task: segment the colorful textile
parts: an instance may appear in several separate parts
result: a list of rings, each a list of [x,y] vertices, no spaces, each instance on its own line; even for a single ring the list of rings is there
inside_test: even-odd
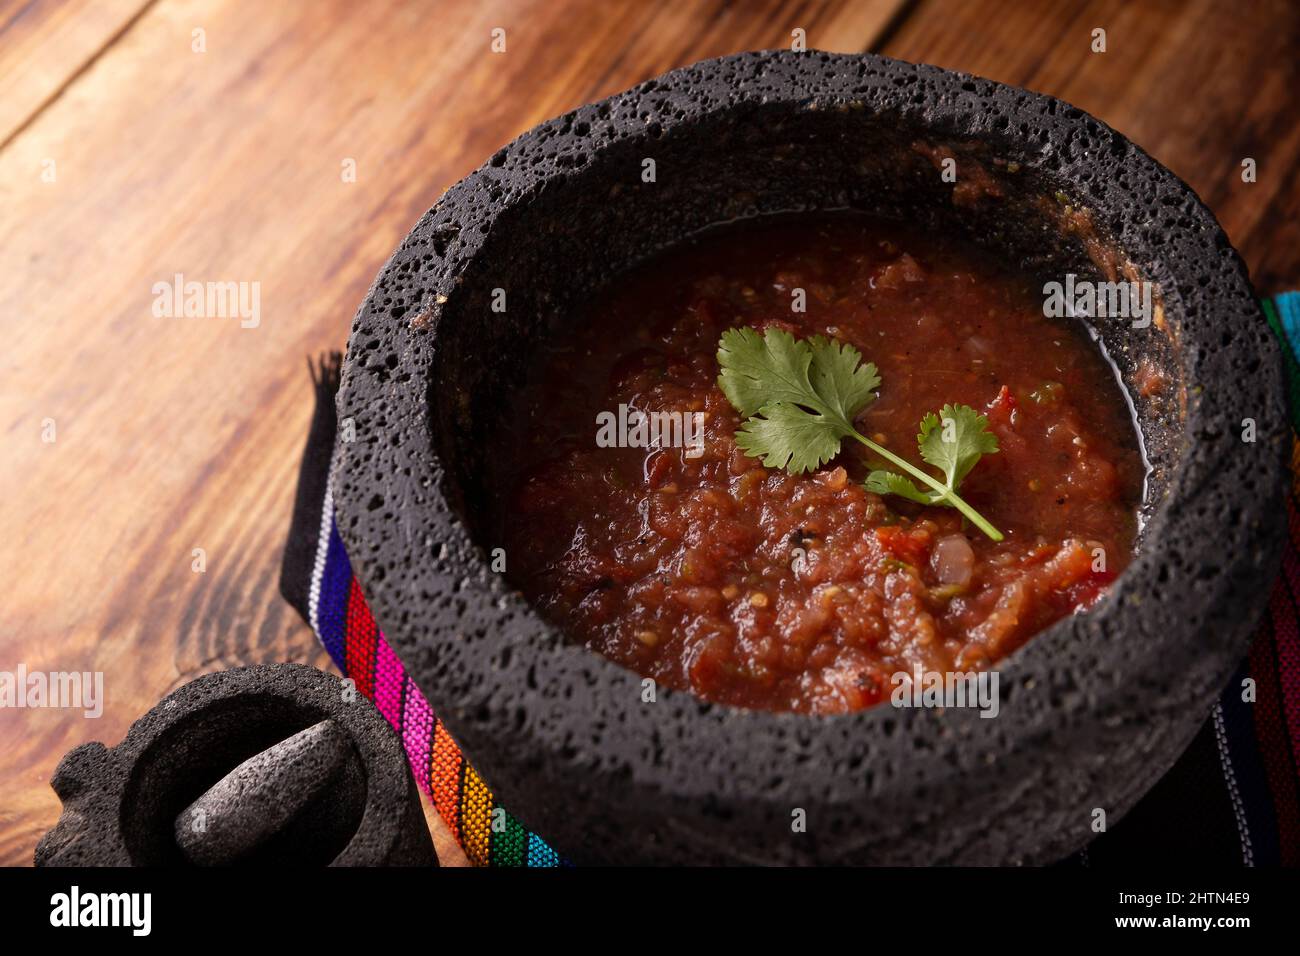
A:
[[[1293,438],[1292,489],[1287,506],[1289,537],[1281,572],[1248,655],[1225,688],[1204,726],[1179,761],[1124,819],[1066,863],[1070,865],[1114,866],[1153,861],[1240,865],[1300,865],[1300,588],[1300,318],[1300,293],[1287,293],[1264,303],[1269,323],[1284,343]],[[305,453],[281,583],[282,593],[306,618],[340,670],[374,703],[400,736],[416,779],[472,862],[481,866],[563,866],[559,853],[499,806],[386,642],[367,605],[338,534],[328,482],[334,442],[334,404],[339,358],[336,354],[312,371],[318,388],[317,412]],[[1254,679],[1255,701],[1242,700],[1245,679]]]
[[[426,794],[470,860],[477,865],[545,867],[565,864],[556,851],[498,805],[487,786],[468,762],[385,640],[370,611],[340,539],[328,484],[336,431],[334,403],[341,357],[336,352],[311,368],[317,391],[316,410],[300,470],[295,509],[282,567],[280,587],[285,597],[306,619],[342,674],[355,682],[358,691],[372,700],[400,737],[417,783]]]
[[[554,866],[561,862],[556,852],[497,805],[491,793],[449,735],[378,629],[352,571],[335,523],[330,494],[327,489],[322,511],[323,519],[309,595],[308,620],[341,672],[355,682],[359,692],[371,699],[400,736],[417,783],[431,797],[438,812],[471,861],[478,865],[529,866]]]

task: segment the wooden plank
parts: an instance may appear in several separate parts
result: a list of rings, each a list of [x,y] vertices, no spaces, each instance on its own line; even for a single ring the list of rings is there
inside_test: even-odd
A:
[[[6,238],[0,294],[6,348],[0,355],[0,522],[8,544],[0,553],[6,599],[0,638],[3,669],[104,671],[108,704],[98,721],[60,710],[0,710],[0,863],[23,864],[59,810],[47,781],[60,754],[85,740],[119,741],[131,720],[169,690],[207,670],[260,661],[327,662],[306,627],[277,595],[278,564],[312,400],[302,357],[342,344],[353,312],[389,251],[442,190],[535,122],[679,64],[749,48],[788,46],[793,27],[805,28],[810,46],[853,51],[867,48],[899,7],[894,0],[852,4],[531,2],[354,3],[349,0],[257,4],[223,0],[159,0],[0,149],[0,234]],[[154,317],[153,286],[179,273],[192,280],[258,284],[261,321]],[[442,827],[434,829],[445,863],[462,859]],[[507,29],[507,52],[490,52],[490,30]],[[196,547],[205,551],[206,571],[192,571]],[[349,160],[356,163],[355,183],[340,175]]]
[[[0,863],[24,863],[59,807],[46,782],[60,753],[89,738],[117,742],[132,719],[168,690],[204,671],[258,660],[326,661],[307,631],[276,594],[275,577],[311,400],[301,356],[338,345],[372,276],[401,235],[441,191],[509,139],[541,119],[692,60],[750,48],[786,46],[798,26],[815,48],[858,51],[878,43],[891,55],[963,69],[1059,95],[1116,126],[1189,181],[1216,210],[1264,288],[1300,281],[1299,192],[1288,180],[1300,152],[1295,112],[1297,17],[1286,4],[1237,8],[1205,2],[1028,4],[923,0],[895,22],[901,4],[506,2],[358,5],[341,0],[275,4],[159,0],[101,54],[78,33],[82,62],[26,101],[49,106],[17,108],[18,132],[0,153],[0,235],[5,236],[0,305],[8,347],[0,357],[0,519],[8,544],[0,556],[8,596],[0,632],[1,668],[104,670],[109,710],[96,722],[62,711],[0,711]],[[256,329],[219,319],[156,319],[151,313],[152,285],[180,272],[193,279],[259,282],[263,315]],[[38,45],[5,32],[0,70],[6,81]],[[1242,184],[1238,164],[1247,155],[1259,161],[1259,182]],[[461,859],[443,828],[434,826],[445,863]],[[489,30],[507,29],[507,53],[491,54]],[[1108,29],[1107,53],[1090,53],[1091,29]],[[46,37],[87,28],[55,17]],[[196,546],[207,551],[206,573],[190,571]],[[346,159],[357,161],[356,183],[339,176]],[[191,51],[194,29],[204,29],[206,53]],[[55,422],[56,442],[41,441],[46,418]],[[41,180],[45,159],[55,160],[53,182]]]
[[[0,0],[0,91],[0,146],[7,142],[19,129],[49,103],[134,22],[153,0]]]
[[[904,59],[958,69],[1057,96],[1089,112],[1119,130],[1188,182],[1216,214],[1248,266],[1261,293],[1300,286],[1300,192],[1293,177],[1300,164],[1300,114],[1295,93],[1300,87],[1300,6],[1286,0],[1239,4],[1202,0],[1002,3],[997,0],[922,0],[881,52]],[[1247,157],[1257,160],[1257,182],[1243,183],[1241,161]],[[1106,52],[1092,53],[1092,30],[1106,30]]]

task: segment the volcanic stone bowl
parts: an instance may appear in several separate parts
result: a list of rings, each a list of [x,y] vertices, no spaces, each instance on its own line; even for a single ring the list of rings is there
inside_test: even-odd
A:
[[[335,676],[301,664],[282,663],[242,667],[206,675],[179,687],[133,723],[124,740],[112,748],[96,741],[78,746],[63,756],[51,782],[64,807],[58,823],[41,838],[35,853],[36,866],[431,866],[438,862],[400,739],[374,705]]]
[[[385,634],[477,769],[509,810],[576,862],[996,864],[1053,862],[1089,841],[1099,808],[1113,825],[1170,766],[1192,738],[1246,647],[1280,556],[1287,435],[1279,355],[1240,261],[1213,216],[1185,184],[1114,130],[1065,102],[971,76],[867,55],[767,52],[726,57],[677,70],[533,128],[447,192],[414,228],[379,274],[353,325],[339,399],[339,416],[354,423],[356,440],[340,444],[332,485],[344,543]],[[1097,606],[1061,621],[1000,664],[1001,712],[994,720],[971,711],[874,709],[833,718],[739,710],[669,691],[643,704],[640,677],[564,639],[490,565],[504,515],[493,505],[500,469],[492,438],[541,343],[559,334],[592,293],[630,265],[713,223],[777,211],[857,209],[964,236],[1045,277],[1128,278],[1157,283],[1158,315],[1149,329],[1099,319],[1094,330],[1130,395],[1150,466],[1138,556]],[[1148,396],[1134,382],[1139,369],[1160,371],[1168,386]],[[935,155],[956,159],[957,185],[941,177]]]

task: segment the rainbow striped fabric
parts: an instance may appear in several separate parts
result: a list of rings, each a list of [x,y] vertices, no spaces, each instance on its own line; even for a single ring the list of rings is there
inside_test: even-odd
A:
[[[563,862],[553,849],[498,805],[488,787],[470,765],[383,637],[366,603],[339,536],[327,484],[308,600],[307,616],[311,626],[342,673],[355,682],[359,692],[371,699],[400,736],[417,783],[431,798],[439,814],[472,862],[478,865],[542,867],[559,865]]]
[[[1251,649],[1192,745],[1166,777],[1121,821],[1069,861],[1070,865],[1117,866],[1157,859],[1201,864],[1300,865],[1300,612],[1300,437],[1300,293],[1288,293],[1264,302],[1268,320],[1284,343],[1293,437],[1293,485],[1286,516],[1290,535],[1282,570]],[[340,357],[336,352],[312,370],[318,390],[317,412],[307,444],[281,580],[281,591],[309,622],[337,666],[375,704],[402,739],[414,776],[472,862],[479,865],[539,867],[565,865],[558,852],[498,805],[489,788],[468,762],[385,640],[368,607],[337,531],[328,480],[335,433],[334,402]],[[1241,688],[1246,676],[1255,679],[1256,701],[1242,701]]]

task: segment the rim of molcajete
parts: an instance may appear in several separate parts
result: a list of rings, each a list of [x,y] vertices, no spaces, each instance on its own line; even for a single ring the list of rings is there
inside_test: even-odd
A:
[[[418,223],[379,274],[353,324],[339,399],[339,417],[354,424],[355,440],[340,443],[333,478],[333,498],[350,560],[387,638],[477,770],[511,813],[576,861],[676,862],[1042,863],[1087,843],[1099,807],[1112,825],[1181,754],[1244,651],[1279,558],[1287,434],[1280,357],[1238,257],[1213,216],[1185,184],[1108,126],[1059,100],[962,74],[873,56],[784,52],[740,54],[680,69],[531,129],[446,193]],[[1164,339],[1181,381],[1176,405],[1135,404],[1154,470],[1139,554],[1107,595],[1089,611],[1064,619],[999,664],[1002,706],[996,720],[967,711],[873,709],[836,717],[751,712],[705,703],[685,692],[661,691],[654,705],[643,704],[639,676],[568,642],[495,572],[460,504],[462,481],[445,434],[472,419],[473,394],[450,383],[441,362],[476,363],[466,377],[490,375],[492,344],[525,320],[484,308],[478,262],[507,237],[514,258],[560,240],[521,226],[531,205],[587,189],[552,219],[556,235],[611,213],[614,175],[635,183],[644,151],[696,150],[703,165],[723,129],[774,137],[815,113],[818,123],[850,122],[919,130],[1015,159],[1014,167],[1079,199],[1135,269],[1157,281],[1170,326]],[[684,180],[664,220],[678,215],[693,195]],[[612,236],[592,226],[589,243],[602,247]],[[1256,441],[1242,441],[1243,419],[1253,419]],[[1134,338],[1133,355],[1158,345]],[[653,233],[654,221],[626,225]],[[798,810],[807,828],[791,832]]]

